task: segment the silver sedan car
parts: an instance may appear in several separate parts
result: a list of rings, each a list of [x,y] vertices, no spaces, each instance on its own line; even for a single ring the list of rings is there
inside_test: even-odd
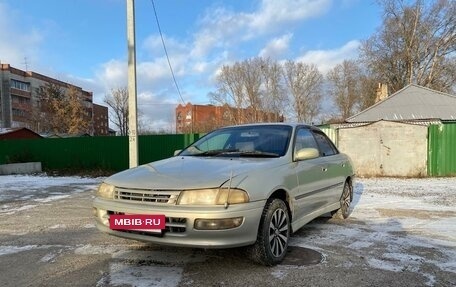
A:
[[[271,123],[265,124],[254,124],[226,127],[213,131],[170,158],[150,163],[118,173],[109,177],[100,185],[93,203],[98,229],[109,234],[126,238],[168,245],[204,248],[225,248],[245,246],[254,261],[269,266],[280,263],[285,256],[291,234],[313,219],[327,213],[339,218],[346,218],[349,214],[349,209],[353,196],[354,171],[350,159],[339,151],[327,136],[316,127],[301,124]]]

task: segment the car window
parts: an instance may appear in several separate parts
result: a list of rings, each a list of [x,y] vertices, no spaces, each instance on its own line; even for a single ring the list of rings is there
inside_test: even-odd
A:
[[[282,125],[263,125],[253,126],[242,126],[225,128],[212,132],[199,140],[180,153],[180,155],[201,156],[231,156],[254,157],[279,157],[285,155],[289,145],[292,130],[292,126]]]
[[[195,146],[198,150],[203,152],[211,150],[217,150],[224,149],[230,136],[230,134],[226,133],[221,133],[223,134],[218,134]]]
[[[307,128],[301,128],[297,131],[295,139],[295,145],[294,150],[295,148],[295,153],[301,149],[306,148],[313,148],[318,149],[318,146],[313,135],[309,129]]]
[[[320,150],[320,154],[323,156],[328,156],[333,155],[338,153],[337,150],[330,140],[325,134],[321,133],[322,132],[313,131],[313,133],[318,144]]]

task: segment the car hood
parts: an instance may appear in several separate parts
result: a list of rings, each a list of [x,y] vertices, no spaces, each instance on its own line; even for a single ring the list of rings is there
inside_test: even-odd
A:
[[[171,158],[147,164],[118,173],[106,179],[105,182],[118,186],[128,188],[155,189],[171,189],[173,190],[207,188],[219,187],[231,177],[235,178],[241,175],[246,176],[249,171],[257,171],[279,165],[281,161],[280,158],[246,158],[212,157],[177,156]]]

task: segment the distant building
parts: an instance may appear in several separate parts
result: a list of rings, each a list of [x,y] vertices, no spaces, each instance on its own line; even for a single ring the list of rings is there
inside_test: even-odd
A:
[[[456,96],[434,90],[414,84],[410,84],[397,92],[390,96],[381,96],[377,96],[378,101],[370,107],[345,120],[348,123],[367,123],[376,122],[382,120],[404,122],[424,122],[432,120],[439,121],[456,121]]]
[[[86,91],[81,88],[65,82],[37,73],[30,71],[24,71],[13,67],[8,64],[0,64],[0,128],[11,128],[26,127],[38,133],[41,132],[40,128],[40,123],[33,119],[32,114],[37,107],[38,97],[36,90],[40,87],[48,83],[57,85],[65,91],[71,88],[75,89],[83,99],[86,119],[89,123],[88,133],[92,135],[108,135],[108,108],[94,104],[92,92]]]
[[[94,135],[104,136],[105,135],[109,135],[108,113],[108,107],[99,105],[97,104],[93,104],[93,123]]]
[[[41,138],[43,137],[27,128],[0,128],[0,140],[13,139],[34,139]]]
[[[250,108],[238,109],[225,105],[221,106],[207,105],[195,105],[188,103],[185,105],[178,105],[176,108],[176,133],[201,133],[211,131],[222,126],[258,122],[280,122],[284,121],[284,117],[278,113],[256,110]]]
[[[411,84],[389,96],[386,88],[382,88],[382,96],[377,97],[379,101],[370,107],[347,119],[343,123],[330,125],[324,129],[337,144],[340,151],[349,155],[354,163],[356,176],[367,177],[385,176],[414,177],[421,177],[430,175],[449,176],[456,174],[456,96],[413,84]]]

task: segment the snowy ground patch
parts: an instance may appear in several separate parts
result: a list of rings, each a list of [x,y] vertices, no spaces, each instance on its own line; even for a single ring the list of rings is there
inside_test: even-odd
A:
[[[347,262],[352,258],[365,258],[359,264],[352,267],[365,268],[373,268],[397,272],[409,271],[422,274],[427,280],[426,285],[431,286],[435,284],[435,276],[425,270],[438,270],[442,272],[456,272],[456,178],[406,179],[397,179],[383,178],[381,179],[360,179],[355,187],[352,211],[349,219],[342,221],[334,220],[324,221],[317,219],[306,226],[299,232],[300,236],[292,238],[291,245],[300,246],[331,253],[335,247],[344,249],[347,254]]]
[[[28,175],[2,175],[0,178],[0,214],[5,214],[10,215],[16,212],[32,208],[40,204],[43,204],[67,198],[73,194],[90,190],[95,190],[100,183],[102,179],[98,178],[66,177],[32,176]]]

